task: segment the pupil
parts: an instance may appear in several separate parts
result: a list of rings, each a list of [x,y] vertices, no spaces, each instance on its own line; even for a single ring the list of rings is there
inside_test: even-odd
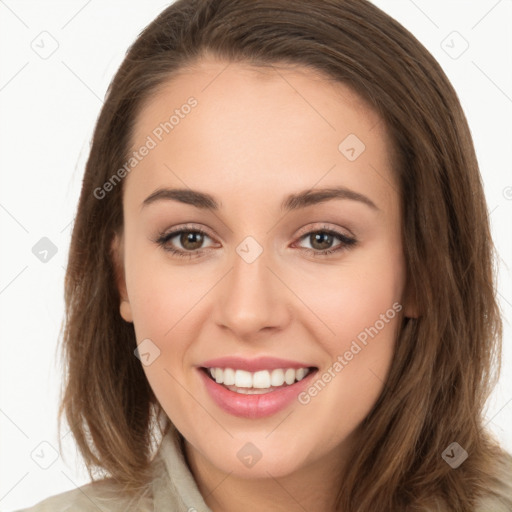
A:
[[[195,250],[199,248],[202,244],[203,240],[203,234],[198,232],[185,232],[181,234],[180,241],[183,246],[184,247],[191,250]],[[333,235],[326,233],[318,233],[311,235],[313,238],[312,246],[315,247],[317,245],[316,249],[322,250],[327,249],[332,243]],[[188,245],[191,244],[192,246]]]
[[[194,250],[199,249],[202,244],[203,240],[203,236],[201,233],[187,232],[183,232],[180,238],[180,244],[187,249]],[[194,241],[195,238],[199,239],[194,242]],[[192,246],[189,245],[191,242]]]
[[[315,243],[311,243],[314,248],[316,242],[319,241],[320,243],[320,247],[316,247],[320,250],[326,249],[329,248],[329,247],[332,242],[332,237],[334,236],[327,233],[317,233],[313,235],[312,234]],[[322,245],[322,241],[323,239],[323,243]]]

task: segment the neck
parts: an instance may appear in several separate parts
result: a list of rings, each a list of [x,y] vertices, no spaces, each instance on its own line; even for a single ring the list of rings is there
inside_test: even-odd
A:
[[[287,475],[277,478],[271,475],[271,471],[267,471],[269,478],[241,478],[231,472],[226,473],[212,464],[189,443],[185,440],[186,461],[194,477],[200,491],[206,503],[213,512],[259,512],[264,509],[280,512],[336,512],[335,500],[341,483],[343,464],[339,462],[347,459],[345,451],[341,448]]]

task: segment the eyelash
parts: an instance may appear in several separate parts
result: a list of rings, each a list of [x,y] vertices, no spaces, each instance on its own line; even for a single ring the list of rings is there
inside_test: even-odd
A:
[[[167,243],[177,235],[184,233],[197,233],[213,238],[203,230],[198,228],[187,228],[183,227],[167,233],[160,233],[155,242],[167,252],[180,258],[189,259],[201,256],[205,249],[198,249],[194,251],[185,251],[174,248]],[[323,227],[323,228],[306,232],[299,237],[299,241],[313,234],[324,233],[338,238],[342,243],[335,248],[331,249],[326,249],[322,251],[302,247],[301,249],[316,257],[326,257],[333,253],[342,252],[357,244],[357,240],[329,228]]]

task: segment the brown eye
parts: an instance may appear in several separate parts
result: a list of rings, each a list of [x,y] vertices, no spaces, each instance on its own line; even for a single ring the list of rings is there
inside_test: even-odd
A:
[[[311,231],[300,237],[300,241],[307,241],[310,247],[302,247],[303,250],[314,256],[328,256],[329,254],[338,253],[351,247],[356,245],[357,240],[342,233],[332,230],[326,228],[321,230]],[[339,242],[335,245],[332,244],[337,240]]]
[[[180,240],[181,245],[184,249],[193,251],[194,250],[200,249],[204,241],[204,234],[196,231],[183,231],[180,235],[179,242]]]
[[[211,240],[211,237],[206,233],[199,229],[178,229],[166,234],[161,234],[159,238],[154,241],[164,249],[164,250],[176,256],[190,258],[200,256],[203,251],[207,250],[209,246],[203,247],[206,238]]]
[[[318,250],[322,251],[330,248],[334,240],[334,236],[326,232],[317,232],[309,235],[310,239],[311,247]]]
[[[200,257],[205,252],[211,248],[211,246],[202,247],[206,239],[213,240],[207,233],[199,229],[178,229],[169,233],[160,235],[161,236],[154,241],[166,251],[178,257],[191,258]],[[357,240],[337,231],[327,229],[311,231],[300,237],[300,240],[307,240],[311,247],[302,247],[303,250],[314,256],[327,256],[333,253],[341,253],[341,251],[348,249],[356,244]],[[338,244],[332,245],[337,240]]]

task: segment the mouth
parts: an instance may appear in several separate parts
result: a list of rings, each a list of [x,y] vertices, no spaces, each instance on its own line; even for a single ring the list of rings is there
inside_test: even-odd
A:
[[[301,381],[317,371],[318,367],[310,366],[311,367],[291,368],[277,368],[270,370],[261,370],[254,372],[239,369],[215,367],[200,367],[200,370],[205,374],[207,378],[228,390],[239,394],[250,395],[258,395],[270,393],[288,388]]]
[[[297,398],[312,382],[315,375],[318,371],[317,367],[302,366],[296,363],[296,368],[270,368],[265,370],[260,367],[255,372],[227,367],[211,366],[196,367],[204,385],[204,389],[207,395],[219,408],[231,415],[252,420],[268,417],[298,403]]]

